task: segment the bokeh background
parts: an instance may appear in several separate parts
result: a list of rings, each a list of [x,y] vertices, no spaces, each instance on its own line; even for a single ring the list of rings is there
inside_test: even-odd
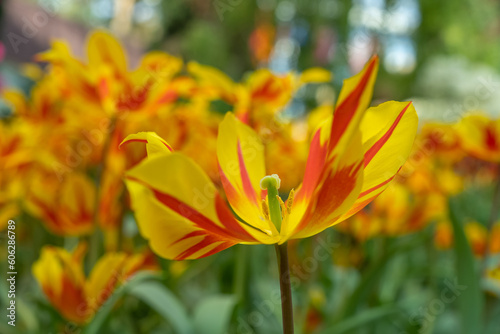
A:
[[[4,60],[1,69],[4,84],[12,84],[28,90],[30,83],[20,77],[16,65],[32,61],[35,54],[47,49],[51,39],[61,38],[69,42],[74,53],[83,57],[85,37],[88,31],[97,27],[106,27],[126,44],[131,67],[138,62],[142,52],[157,49],[221,69],[235,79],[241,79],[247,71],[260,67],[268,67],[277,73],[319,66],[332,70],[335,75],[333,88],[339,88],[342,80],[354,72],[358,72],[373,53],[380,54],[382,64],[375,95],[379,99],[411,99],[416,102],[421,116],[432,118],[454,118],[465,110],[480,109],[493,113],[498,112],[499,97],[486,93],[498,88],[500,59],[499,22],[499,4],[494,1],[445,0],[437,2],[429,0],[384,0],[258,1],[235,0],[227,1],[92,0],[87,1],[52,0],[37,1],[10,1],[2,3],[2,35]],[[290,115],[303,114],[307,99],[299,95],[290,107]],[[22,36],[25,31],[30,42],[22,41],[16,48],[13,33]],[[329,92],[321,92],[311,98],[328,98]]]

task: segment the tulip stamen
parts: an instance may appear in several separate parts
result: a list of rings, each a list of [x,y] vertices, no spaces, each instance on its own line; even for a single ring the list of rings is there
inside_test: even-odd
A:
[[[264,216],[265,219],[268,220],[270,219],[269,214],[269,208],[266,200],[262,200],[261,206],[262,204],[262,209]]]

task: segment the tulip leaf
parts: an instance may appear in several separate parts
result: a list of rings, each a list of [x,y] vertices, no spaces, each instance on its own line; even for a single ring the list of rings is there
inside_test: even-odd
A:
[[[31,305],[28,304],[25,300],[21,298],[17,298],[17,302],[16,300],[18,311],[20,316],[19,317],[24,323],[29,332],[36,332],[39,328],[39,320],[36,315],[36,314]]]
[[[459,304],[462,333],[466,334],[473,333],[481,333],[483,308],[483,295],[480,286],[479,275],[475,266],[475,260],[471,249],[466,237],[461,219],[461,203],[459,203],[459,198],[451,198],[449,201],[449,213],[454,233],[454,249],[456,260],[456,271],[458,284],[465,286],[459,298],[457,299]]]
[[[393,316],[399,313],[401,311],[395,306],[381,306],[376,308],[368,309],[358,313],[355,315],[339,322],[332,326],[328,327],[322,331],[317,334],[329,334],[333,333],[338,334],[347,333],[354,330],[385,318]]]
[[[356,314],[358,307],[366,301],[369,295],[376,285],[381,275],[382,275],[388,264],[395,254],[401,254],[412,250],[416,247],[424,243],[427,237],[426,235],[412,237],[412,238],[402,245],[395,245],[391,247],[376,261],[364,273],[361,281],[351,295],[346,301],[341,312],[340,312],[338,316],[333,318],[332,321],[336,323],[355,314]]]
[[[230,321],[230,320],[234,307],[236,304],[236,298],[231,295],[217,295],[215,296],[211,296],[204,299],[198,304],[194,311],[194,326],[197,333],[214,334],[227,333]]]
[[[135,285],[129,289],[129,294],[134,296],[144,302],[159,313],[162,317],[168,321],[170,325],[174,328],[174,332],[178,334],[192,334],[193,330],[186,311],[183,305],[171,291],[158,282],[152,281],[148,281]]]

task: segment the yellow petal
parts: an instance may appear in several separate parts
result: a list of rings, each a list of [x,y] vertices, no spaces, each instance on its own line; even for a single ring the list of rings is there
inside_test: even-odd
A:
[[[281,243],[288,239],[303,238],[314,235],[342,221],[342,217],[349,209],[353,204],[358,196],[363,183],[363,153],[361,141],[361,134],[359,130],[354,132],[349,145],[349,149],[342,152],[342,155],[329,158],[324,162],[324,166],[317,180],[312,194],[304,200],[294,200],[288,222],[288,226],[282,228],[282,238]]]
[[[301,73],[299,80],[300,84],[313,83],[317,83],[328,82],[331,80],[332,76],[331,72],[322,68],[311,68]]]
[[[123,283],[124,277],[122,277],[122,272],[127,256],[125,253],[108,253],[101,257],[94,266],[85,285],[85,289],[90,309],[94,310],[95,313],[101,305],[106,301],[113,292],[117,285]]]
[[[120,149],[122,145],[128,144],[132,142],[137,142],[146,143],[146,148],[148,157],[151,157],[157,154],[168,154],[173,151],[171,147],[164,139],[159,136],[154,132],[138,132],[140,133],[132,134],[128,135],[120,144]]]
[[[87,53],[89,64],[89,66],[99,67],[105,65],[113,68],[122,73],[127,72],[127,60],[120,42],[110,34],[104,31],[96,30],[89,36],[87,44]]]
[[[459,137],[461,147],[470,155],[478,159],[494,162],[500,161],[500,120],[493,120],[483,114],[478,113],[474,114],[469,114],[464,117],[457,123],[455,127]]]
[[[33,274],[42,287],[45,294],[55,309],[64,317],[69,320],[78,324],[83,324],[88,320],[90,315],[87,311],[87,302],[84,291],[84,285],[85,279],[81,262],[64,249],[51,246],[43,246],[40,258],[34,263],[32,268]]]
[[[367,110],[360,124],[360,128],[363,138],[364,164],[364,175],[363,186],[359,197],[354,205],[344,217],[347,218],[360,210],[387,188],[390,182],[395,176],[407,159],[413,146],[418,124],[418,118],[415,110],[411,102],[400,102],[390,101]]]
[[[330,157],[334,155],[338,155],[341,151],[346,149],[352,137],[359,127],[362,118],[371,101],[376,76],[378,69],[378,57],[373,57],[361,72],[354,76],[344,81],[334,112],[329,144],[330,148]]]
[[[279,235],[275,227],[270,221],[265,219],[261,210],[261,201],[265,196],[260,187],[260,181],[265,175],[264,148],[256,133],[249,127],[238,121],[232,113],[227,113],[224,119],[219,126],[219,132],[217,140],[217,154],[219,165],[221,181],[230,204],[236,214],[249,224],[272,235]]]
[[[263,233],[238,222],[233,216],[210,179],[199,166],[183,155],[178,153],[174,153],[167,155],[158,155],[142,162],[127,173],[126,184],[131,196],[132,204],[141,233],[148,240],[153,251],[162,257],[179,260],[199,258],[213,254],[237,243],[257,243],[267,236]]]

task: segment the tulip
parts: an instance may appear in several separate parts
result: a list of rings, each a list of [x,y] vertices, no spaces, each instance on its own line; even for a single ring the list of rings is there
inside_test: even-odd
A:
[[[227,113],[219,127],[217,150],[220,177],[229,206],[205,172],[192,160],[180,153],[170,151],[168,144],[153,134],[141,133],[125,139],[123,143],[142,140],[147,146],[160,150],[127,172],[126,183],[141,233],[148,240],[153,251],[165,258],[179,260],[203,258],[237,244],[275,244],[278,254],[282,300],[284,333],[293,333],[293,322],[287,248],[287,240],[312,236],[348,218],[360,210],[380,194],[395,176],[409,155],[416,132],[418,120],[411,102],[387,102],[377,107],[369,108],[378,65],[378,58],[374,57],[359,74],[345,81],[333,115],[324,121],[316,131],[311,142],[303,181],[296,191],[291,191],[286,202],[282,201],[278,193],[280,186],[280,176],[265,171],[264,147],[254,130],[241,122],[231,113]]]

